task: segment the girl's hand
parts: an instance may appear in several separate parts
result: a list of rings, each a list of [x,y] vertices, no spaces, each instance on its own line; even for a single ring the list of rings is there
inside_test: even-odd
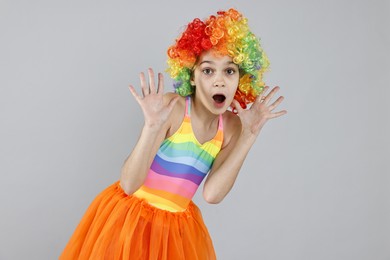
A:
[[[148,70],[149,80],[149,84],[147,84],[144,73],[140,73],[141,88],[142,92],[142,96],[138,95],[133,86],[131,84],[129,87],[130,91],[140,106],[142,110],[144,115],[145,125],[151,127],[158,129],[166,122],[173,108],[179,97],[172,98],[168,104],[164,104],[164,88],[163,75],[160,73],[158,73],[158,84],[156,89],[154,78],[154,72],[150,67]]]
[[[243,133],[252,135],[257,136],[264,125],[269,119],[275,118],[284,115],[288,111],[284,110],[277,112],[272,112],[282,101],[285,98],[281,95],[276,101],[269,105],[270,100],[274,95],[280,88],[275,86],[266,96],[265,93],[270,87],[266,86],[263,91],[261,95],[258,96],[252,106],[247,110],[242,109],[238,101],[234,100],[233,103],[240,119],[242,124],[242,129]]]

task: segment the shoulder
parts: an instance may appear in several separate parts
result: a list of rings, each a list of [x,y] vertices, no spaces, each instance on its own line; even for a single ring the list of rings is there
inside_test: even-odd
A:
[[[180,96],[176,93],[172,92],[167,92],[166,94],[165,92],[163,96],[164,100],[170,100],[174,98],[175,97]]]
[[[228,110],[223,113],[223,119],[224,125],[226,124],[228,128],[234,128],[241,127],[241,122],[238,116],[232,112]]]
[[[233,142],[237,139],[241,132],[241,122],[239,117],[235,114],[230,111],[226,111],[223,115],[223,122],[224,136],[223,147],[226,147],[229,143]]]
[[[179,97],[179,99],[176,103],[173,109],[172,114],[180,113],[180,112],[185,110],[185,97],[183,97],[177,94],[178,93],[171,92],[167,92],[169,93],[165,93],[163,97],[164,103],[167,104],[173,99],[177,97]]]
[[[171,92],[164,94],[164,103],[168,104],[173,98],[179,97],[179,98],[172,110],[167,123],[168,123],[167,129],[166,136],[167,137],[171,136],[180,126],[183,120],[185,113],[185,97],[183,97],[175,93]]]

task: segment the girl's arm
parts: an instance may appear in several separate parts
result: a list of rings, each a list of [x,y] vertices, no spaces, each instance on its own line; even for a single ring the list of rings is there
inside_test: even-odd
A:
[[[263,126],[269,119],[278,117],[283,115],[288,112],[284,110],[274,113],[271,112],[284,100],[282,96],[278,98],[275,102],[268,106],[269,101],[279,88],[275,87],[267,96],[260,95],[253,104],[249,110],[243,110],[236,100],[234,104],[238,112],[239,120],[232,124],[231,125],[233,133],[228,143],[220,152],[215,160],[211,170],[204,184],[203,195],[206,201],[210,203],[220,203],[232,188],[238,175],[240,169],[250,149],[254,143]],[[268,88],[267,86],[262,93],[264,93]]]
[[[155,87],[153,70],[149,68],[149,83],[148,85],[142,72],[140,76],[142,92],[142,96],[137,94],[133,86],[129,86],[131,92],[143,111],[145,123],[138,141],[134,149],[124,163],[121,170],[120,184],[126,194],[132,194],[143,184],[150,166],[159,146],[164,139],[169,128],[169,117],[175,104],[179,98],[174,95],[163,95],[164,90],[163,77],[159,72],[158,83],[158,88]]]
[[[138,141],[136,145],[131,153],[127,158],[124,163],[121,169],[121,173],[120,182],[121,186],[126,194],[132,194],[143,184],[147,174],[147,172],[150,167],[153,158],[157,152],[158,147],[156,144],[160,144],[164,138],[161,133],[160,129],[156,129],[145,125],[142,130]]]

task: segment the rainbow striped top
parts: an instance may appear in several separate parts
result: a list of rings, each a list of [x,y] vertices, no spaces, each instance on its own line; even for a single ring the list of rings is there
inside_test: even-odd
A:
[[[173,212],[184,211],[192,199],[199,186],[209,171],[215,159],[221,148],[223,139],[223,128],[222,115],[219,116],[218,130],[214,138],[202,144],[197,140],[192,130],[190,114],[191,106],[191,100],[189,96],[186,99],[185,117],[179,129],[171,136],[163,141],[152,163],[144,184],[133,194],[137,197],[145,199],[150,204],[159,208]]]

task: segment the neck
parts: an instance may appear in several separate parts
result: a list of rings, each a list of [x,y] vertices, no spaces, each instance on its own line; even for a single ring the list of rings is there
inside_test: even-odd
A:
[[[212,114],[201,102],[197,102],[195,97],[193,95],[191,98],[192,107],[191,105],[191,116],[192,120],[195,116],[195,120],[199,122],[203,122],[201,123],[208,128],[212,128],[215,124],[216,120],[218,123],[219,115]]]

